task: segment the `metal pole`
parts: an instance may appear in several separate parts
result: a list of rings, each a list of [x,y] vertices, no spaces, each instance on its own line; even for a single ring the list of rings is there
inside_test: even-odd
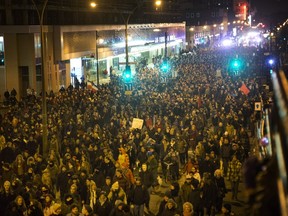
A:
[[[125,25],[125,46],[126,60],[126,69],[127,69],[129,65],[129,61],[128,46],[128,20],[130,19],[127,19]]]
[[[46,92],[46,83],[45,70],[46,66],[45,59],[46,55],[45,54],[45,47],[44,49],[45,43],[45,38],[43,29],[43,25],[41,23],[40,27],[41,31],[41,61],[42,65],[41,69],[42,75],[42,126],[43,134],[42,132],[43,151],[43,156],[47,156],[48,152],[48,142],[47,115],[47,111]]]
[[[167,31],[165,31],[165,45],[164,56],[166,60],[167,57]]]
[[[128,69],[129,65],[129,59],[128,44],[128,24],[131,16],[139,6],[140,5],[137,5],[128,16],[126,20],[125,21],[125,45],[126,61],[126,69]],[[123,15],[122,16],[123,18]]]
[[[96,41],[95,53],[96,61],[96,65],[97,69],[96,67],[97,79],[97,86],[99,86],[99,65],[98,50],[98,31],[96,31],[96,39],[95,37]]]
[[[31,0],[36,9],[38,15],[40,27],[40,33],[41,41],[40,39],[41,47],[41,66],[42,84],[41,89],[42,87],[42,131],[43,129],[42,136],[42,154],[45,158],[48,154],[49,149],[48,144],[48,138],[47,119],[47,112],[46,93],[46,79],[45,74],[46,64],[45,59],[46,61],[46,53],[45,38],[44,34],[43,25],[44,14],[48,1],[49,0],[45,0],[43,7],[40,14],[36,4],[34,0]]]

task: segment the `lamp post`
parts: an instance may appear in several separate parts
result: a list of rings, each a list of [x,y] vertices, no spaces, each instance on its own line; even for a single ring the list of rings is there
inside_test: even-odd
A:
[[[45,70],[46,66],[45,57],[45,47],[44,49],[45,44],[43,26],[44,13],[48,2],[48,0],[45,0],[42,8],[41,13],[39,10],[34,0],[31,0],[36,9],[38,15],[40,28],[40,33],[41,41],[40,39],[41,47],[41,65],[42,85],[41,84],[42,91],[42,139],[42,151],[43,156],[47,156],[48,152],[48,138],[47,119],[47,112],[46,93],[46,87]]]
[[[96,68],[96,81],[98,87],[99,85],[99,64],[98,49],[98,41],[99,35],[98,37],[98,32],[96,29],[95,36],[95,52]],[[90,7],[94,8],[97,7],[97,3],[93,1],[90,2]]]
[[[126,61],[126,65],[125,70],[130,70],[129,65],[129,53],[128,46],[129,48],[128,43],[128,24],[130,19],[132,15],[139,6],[140,5],[137,5],[128,16],[126,20],[125,21],[125,47]],[[123,14],[122,17],[124,20]]]
[[[129,48],[128,43],[128,24],[131,17],[134,13],[136,9],[140,7],[140,4],[137,5],[137,6],[133,8],[133,10],[129,14],[126,20],[125,21],[123,14],[122,16],[122,12],[121,14],[123,19],[125,23],[125,46],[126,62],[126,70],[130,70],[129,65],[129,57],[128,46]],[[153,3],[155,3],[156,8],[160,7],[162,3],[162,1],[161,0],[157,0]]]
[[[96,73],[97,79],[97,86],[99,86],[99,64],[98,49],[98,41],[99,35],[98,37],[98,32],[96,29],[96,36],[95,38],[96,42],[95,51],[96,65],[97,69],[96,67],[96,72],[97,74]]]

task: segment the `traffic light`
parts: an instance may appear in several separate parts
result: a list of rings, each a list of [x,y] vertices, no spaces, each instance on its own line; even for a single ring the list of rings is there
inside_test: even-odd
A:
[[[270,74],[274,73],[272,72],[276,70],[277,66],[276,61],[277,61],[275,57],[271,56],[270,56],[265,60],[266,62],[266,66],[268,69]]]
[[[274,66],[275,63],[274,59],[270,59],[269,58],[268,63],[270,66]]]
[[[234,59],[231,64],[232,69],[237,70],[239,70],[241,66],[241,63],[239,59]]]
[[[130,66],[126,66],[125,70],[123,72],[123,78],[124,82],[128,83],[132,81],[132,76],[131,67]]]
[[[167,59],[166,59],[162,62],[161,67],[161,71],[165,73],[169,71],[170,69],[170,65]]]

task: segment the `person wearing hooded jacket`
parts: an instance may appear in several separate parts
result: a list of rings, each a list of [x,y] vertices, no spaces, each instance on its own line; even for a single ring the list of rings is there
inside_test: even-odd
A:
[[[177,206],[176,202],[172,199],[170,199],[167,201],[167,205],[166,203],[165,208],[161,215],[162,216],[176,216],[174,215],[179,214],[177,207]]]
[[[164,195],[163,199],[160,203],[158,211],[157,216],[161,216],[169,199],[171,198],[171,191],[169,190],[165,192]]]
[[[115,206],[111,211],[109,215],[110,216],[118,216],[131,215],[128,210],[128,213],[127,211],[128,209],[126,208],[129,206],[122,202],[124,201],[121,200],[116,200],[115,202]]]
[[[118,182],[116,180],[116,183],[115,181],[111,187],[109,194],[108,193],[107,197],[111,203],[115,203],[116,200],[122,200],[126,205],[127,203],[127,196],[125,192],[120,186]]]

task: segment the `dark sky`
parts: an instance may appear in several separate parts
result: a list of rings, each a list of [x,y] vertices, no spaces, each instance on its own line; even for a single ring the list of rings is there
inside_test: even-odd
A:
[[[275,24],[283,21],[287,19],[288,19],[288,0],[250,0],[252,10],[255,12],[255,17],[257,20],[266,22],[266,24]],[[253,10],[253,9],[257,9],[255,10]]]

